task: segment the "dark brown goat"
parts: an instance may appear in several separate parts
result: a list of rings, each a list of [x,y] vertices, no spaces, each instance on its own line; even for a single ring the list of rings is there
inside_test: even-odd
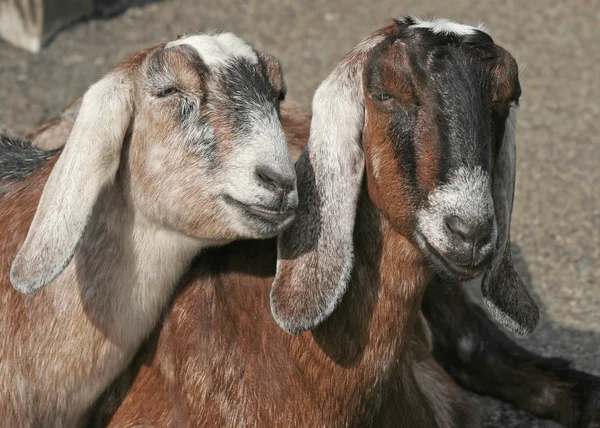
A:
[[[500,320],[518,332],[528,332],[537,321],[530,300],[510,300],[525,293],[512,270],[508,244],[514,161],[510,159],[514,109],[519,93],[514,60],[479,30],[453,26],[449,32],[406,18],[378,32],[359,44],[321,86],[315,97],[310,142],[297,164],[300,205],[296,221],[280,236],[278,252],[274,241],[247,241],[208,251],[187,275],[163,323],[141,351],[130,371],[109,390],[97,410],[96,423],[114,426],[262,426],[324,426],[465,427],[478,425],[476,414],[446,372],[434,361],[431,350],[448,372],[466,386],[516,403],[528,410],[570,426],[592,426],[600,420],[598,379],[526,352],[503,335],[466,296],[458,281],[484,272],[485,291]],[[430,221],[442,188],[449,203],[458,200],[447,226],[465,240],[475,219],[462,204],[477,204],[492,188],[496,220],[479,227],[466,263],[458,237],[450,248],[435,255],[420,239],[431,239],[422,221]],[[307,131],[283,108],[283,125],[303,139]],[[494,260],[478,251],[485,252],[486,239],[492,242]],[[525,312],[510,311],[506,304],[525,304]],[[486,173],[494,180],[480,191],[477,180],[485,180]],[[455,172],[466,165],[477,171],[462,176]],[[295,336],[284,334],[278,325],[296,334],[313,327],[313,331]],[[488,216],[489,205],[482,204],[473,211]],[[467,201],[461,200],[462,186],[471,187]],[[420,311],[422,303],[434,336]],[[453,79],[457,67],[466,79]],[[463,337],[471,340],[470,346],[459,346]],[[496,225],[498,238],[491,236]],[[452,164],[458,154],[459,166]]]

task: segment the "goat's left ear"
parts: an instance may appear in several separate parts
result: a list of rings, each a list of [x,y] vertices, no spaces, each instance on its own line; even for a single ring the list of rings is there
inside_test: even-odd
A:
[[[539,309],[523,282],[514,268],[510,245],[510,226],[514,192],[516,169],[516,154],[515,133],[517,113],[517,107],[513,105],[507,118],[504,135],[494,168],[493,177],[493,197],[498,228],[497,254],[490,268],[484,275],[482,283],[482,293],[484,302],[491,314],[506,328],[519,335],[526,335],[531,333],[536,327],[539,321]]]
[[[132,116],[132,100],[131,83],[127,75],[120,71],[113,71],[89,88],[84,97],[70,136],[47,181],[27,236],[12,264],[10,275],[13,286],[22,293],[31,294],[47,285],[63,271],[72,258],[83,235],[99,195],[103,189],[114,181],[119,166],[122,144]]]
[[[271,291],[271,307],[274,318],[281,328],[292,334],[298,334],[314,328],[329,316],[337,306],[345,292],[353,267],[353,236],[357,202],[364,171],[364,155],[361,144],[365,113],[362,78],[367,49],[359,45],[359,49],[352,51],[321,85],[314,96],[310,138],[308,144],[296,165],[299,199],[299,204],[294,222],[279,236],[277,271]]]

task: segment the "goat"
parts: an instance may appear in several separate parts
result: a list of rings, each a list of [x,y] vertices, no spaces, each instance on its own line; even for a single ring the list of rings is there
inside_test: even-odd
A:
[[[127,365],[155,325],[182,275],[198,252],[242,238],[265,238],[277,235],[292,219],[297,202],[296,179],[279,116],[279,104],[286,93],[279,63],[272,56],[258,52],[233,34],[192,35],[136,53],[87,90],[64,149],[46,153],[19,139],[3,136],[0,141],[0,219],[3,229],[0,245],[0,290],[2,302],[0,317],[0,418],[4,426],[74,426],[84,424],[88,410],[102,392]],[[70,126],[67,117],[38,131],[51,148]]]
[[[477,416],[450,378],[432,358],[431,341],[440,360],[461,382],[502,398],[519,389],[513,398],[529,409],[575,427],[582,416],[600,418],[598,380],[522,350],[495,327],[460,287],[460,281],[486,271],[483,291],[499,320],[520,334],[529,332],[537,322],[537,309],[511,267],[508,230],[514,181],[514,129],[519,87],[515,60],[480,29],[444,22],[427,22],[404,18],[368,37],[352,50],[315,93],[309,145],[296,165],[300,203],[294,223],[275,241],[244,241],[208,251],[188,272],[164,320],[139,353],[129,370],[109,389],[96,408],[94,423],[100,426],[347,426],[464,427],[477,425]],[[285,131],[297,148],[306,142],[308,115],[284,104],[281,111]],[[464,333],[472,340],[470,356],[456,348]],[[433,337],[419,309],[426,286],[424,309],[433,330]],[[464,241],[471,233],[479,238],[474,252]],[[572,394],[572,384],[567,379],[591,396]],[[297,336],[285,335],[278,325],[295,334],[314,329]],[[484,371],[502,368],[499,377]],[[471,370],[468,363],[481,356]],[[447,219],[448,231],[439,229]],[[525,300],[502,299],[512,295]],[[512,310],[505,303],[519,306]]]

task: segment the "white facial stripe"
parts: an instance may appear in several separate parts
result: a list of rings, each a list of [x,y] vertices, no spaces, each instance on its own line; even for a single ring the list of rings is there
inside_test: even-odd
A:
[[[412,18],[416,23],[411,27],[420,28],[427,28],[435,34],[441,33],[450,34],[455,34],[461,36],[473,34],[477,30],[485,32],[486,31],[482,23],[477,27],[460,24],[446,19],[423,20],[418,18]]]
[[[266,166],[284,176],[294,176],[294,170],[293,163],[290,157],[284,132],[274,107],[270,111],[263,106],[258,105],[248,112],[247,131],[243,133],[238,133],[239,142],[232,154],[229,168],[236,171],[236,180],[230,180],[231,184],[227,186],[227,191],[230,196],[249,204],[261,204],[261,200],[253,201],[248,200],[248,195],[256,195],[260,200],[262,190],[256,190],[256,167]],[[272,192],[263,188],[265,197],[270,197]]]
[[[452,176],[447,184],[442,185],[429,196],[430,206],[444,206],[446,210],[449,210],[448,215],[456,215],[466,219],[471,218],[475,220],[479,218],[486,218],[492,210],[489,209],[493,206],[490,191],[491,186],[489,175],[480,168],[471,169],[463,168],[459,168]]]
[[[186,37],[170,42],[166,45],[166,49],[176,46],[183,45],[188,45],[195,48],[206,65],[211,66],[223,65],[233,58],[241,59],[245,59],[254,64],[258,64],[258,58],[252,47],[242,40],[231,33],[224,33],[216,35],[200,34]]]
[[[258,58],[256,53],[251,46],[241,39],[231,33],[223,33],[214,36],[223,47],[233,56],[239,58],[245,58],[253,64],[258,64]]]

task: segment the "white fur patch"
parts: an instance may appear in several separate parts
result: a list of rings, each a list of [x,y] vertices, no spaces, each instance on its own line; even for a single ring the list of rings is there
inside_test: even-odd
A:
[[[224,64],[232,58],[245,59],[254,64],[258,64],[258,57],[253,48],[244,41],[231,33],[223,33],[218,35],[198,34],[189,36],[170,42],[166,45],[166,49],[182,45],[188,45],[196,49],[199,54],[206,65],[211,66],[216,66]]]
[[[478,30],[485,32],[485,28],[482,23],[475,27],[457,23],[449,20],[440,18],[429,20],[423,20],[419,18],[412,18],[417,23],[411,26],[417,28],[426,28],[436,34],[442,33],[463,36],[473,34]]]
[[[440,186],[430,194],[428,207],[418,210],[418,228],[420,232],[435,249],[443,253],[451,249],[453,243],[445,229],[445,217],[450,216],[456,216],[470,223],[477,223],[488,220],[494,213],[494,206],[491,193],[491,183],[489,175],[480,168],[459,168],[452,176],[447,184]],[[494,245],[497,232],[496,228],[493,232],[493,239],[484,248]]]
[[[226,165],[230,177],[223,188],[225,193],[232,198],[247,205],[272,206],[279,197],[273,191],[258,184],[256,176],[257,168],[267,167],[282,177],[287,177],[292,183],[295,179],[295,169],[289,153],[284,132],[274,107],[257,105],[253,109],[248,111],[247,130],[243,135],[238,137],[239,141]],[[244,220],[236,225],[243,236],[247,235],[247,227]],[[297,191],[292,191],[286,196],[290,202],[297,203]]]

